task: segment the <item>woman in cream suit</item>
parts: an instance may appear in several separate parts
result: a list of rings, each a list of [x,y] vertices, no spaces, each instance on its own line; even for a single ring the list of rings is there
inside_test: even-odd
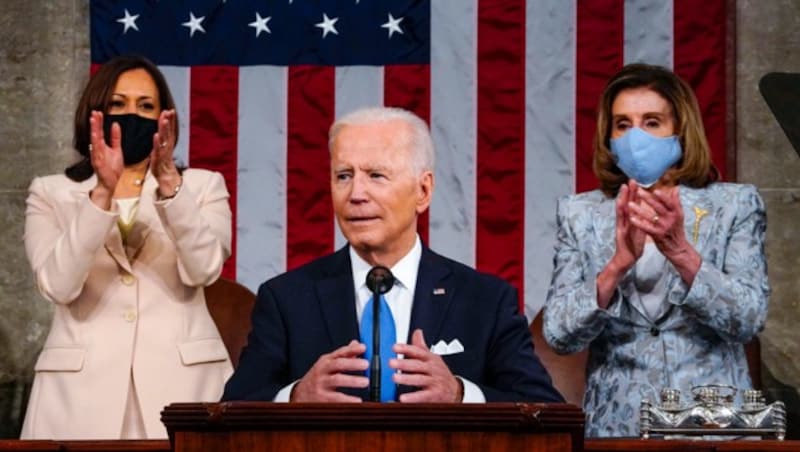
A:
[[[170,402],[217,401],[232,370],[228,355],[206,306],[203,288],[216,280],[230,251],[231,218],[226,187],[220,174],[202,170],[178,170],[172,159],[178,131],[174,104],[163,76],[151,62],[137,57],[118,57],[103,65],[91,79],[79,103],[75,119],[75,147],[83,159],[60,174],[37,178],[31,183],[26,212],[25,247],[40,293],[56,306],[52,326],[35,368],[35,378],[22,433],[22,439],[166,438],[166,431],[160,420],[160,411]]]
[[[743,346],[764,327],[769,292],[764,247],[766,220],[763,202],[754,186],[718,182],[695,97],[688,85],[666,68],[629,64],[610,80],[601,99],[594,148],[594,169],[601,182],[601,190],[571,196],[559,201],[555,268],[544,311],[544,335],[549,344],[564,354],[589,348],[585,402],[587,436],[637,436],[641,400],[659,401],[662,388],[681,389],[683,401],[690,400],[693,385],[724,384],[742,390],[752,387]]]

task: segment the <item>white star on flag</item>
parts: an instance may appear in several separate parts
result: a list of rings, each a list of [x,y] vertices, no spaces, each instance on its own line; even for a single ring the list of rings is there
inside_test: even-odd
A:
[[[271,31],[267,25],[267,23],[271,20],[271,16],[266,17],[262,18],[258,12],[256,12],[256,20],[248,24],[248,26],[255,28],[256,32],[256,37],[258,37],[262,31],[271,34]]]
[[[338,17],[334,18],[330,18],[323,12],[323,21],[319,23],[315,24],[315,26],[323,30],[323,40],[329,32],[338,35],[338,32],[335,27],[335,23],[338,21]]]
[[[135,21],[139,18],[139,14],[134,15],[130,15],[129,11],[126,8],[124,11],[125,16],[116,20],[119,24],[120,23],[124,25],[123,35],[131,28],[137,31],[139,31]]]
[[[387,22],[381,25],[382,28],[387,28],[389,33],[388,37],[391,38],[394,32],[398,32],[399,34],[403,34],[403,32],[399,25],[400,21],[402,21],[404,17],[394,18],[389,12]]]
[[[205,18],[205,16],[199,17],[199,18],[194,16],[193,12],[190,12],[190,17],[189,21],[182,23],[182,25],[190,29],[190,36],[191,38],[196,31],[200,31],[204,33],[206,32],[203,27],[201,23]]]

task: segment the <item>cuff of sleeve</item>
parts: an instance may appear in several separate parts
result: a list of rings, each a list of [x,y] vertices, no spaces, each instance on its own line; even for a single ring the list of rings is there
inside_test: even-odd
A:
[[[723,282],[719,276],[719,271],[703,260],[690,288],[679,276],[668,295],[668,300],[671,304],[678,305],[685,305],[697,309],[701,309],[708,304],[715,294],[710,290],[714,287],[723,287]]]
[[[119,215],[119,209],[116,201],[112,200],[110,210],[107,211],[101,208],[94,204],[91,199],[87,193],[86,198],[86,202],[89,206],[86,210],[90,211],[92,216],[93,215],[103,218],[112,218],[116,219]]]
[[[605,309],[598,308],[597,311],[602,312],[606,314],[611,317],[620,317],[621,313],[621,308],[623,296],[619,288],[613,292],[611,299],[609,303]]]
[[[171,196],[166,197],[162,197],[159,191],[159,187],[157,185],[155,189],[154,200],[154,204],[158,206],[164,206],[168,205],[173,201],[181,197],[183,191],[185,191],[185,187],[183,187],[183,180],[177,185],[177,191]]]
[[[186,229],[187,225],[193,225],[196,219],[198,205],[193,199],[192,195],[186,192],[191,190],[182,181],[182,187],[174,197],[162,199],[158,199],[157,192],[158,188],[156,188],[156,194],[153,199],[153,203],[162,225],[170,236],[175,242],[182,226]]]
[[[111,210],[107,211],[95,205],[87,195],[84,205],[77,216],[78,220],[76,227],[73,231],[78,237],[76,241],[86,251],[94,252],[105,243],[106,237],[111,227],[115,224],[119,217],[118,209],[116,202],[112,202]]]
[[[294,387],[298,382],[299,380],[284,387],[280,390],[278,392],[273,400],[275,402],[282,403],[286,403],[290,401],[291,393]]]
[[[486,399],[484,394],[480,388],[474,383],[460,376],[456,376],[456,378],[459,378],[463,384],[464,390],[463,398],[461,403],[485,403]]]

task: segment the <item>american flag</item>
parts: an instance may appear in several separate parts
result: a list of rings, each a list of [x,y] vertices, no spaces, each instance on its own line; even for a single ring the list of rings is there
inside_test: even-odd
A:
[[[436,185],[432,205],[418,227],[424,242],[440,253],[508,280],[517,288],[529,318],[543,305],[552,269],[556,199],[561,196],[597,187],[591,168],[591,145],[597,101],[606,80],[624,64],[639,61],[671,67],[695,88],[716,162],[724,175],[733,162],[727,155],[731,92],[729,24],[734,14],[725,0],[121,0],[91,0],[91,58],[95,67],[117,54],[134,53],[150,58],[164,71],[176,100],[181,126],[177,157],[189,166],[217,170],[226,177],[235,221],[234,252],[223,273],[254,290],[266,279],[337,249],[346,242],[335,224],[330,201],[327,129],[337,116],[365,105],[401,106],[415,112],[430,123],[437,152]]]

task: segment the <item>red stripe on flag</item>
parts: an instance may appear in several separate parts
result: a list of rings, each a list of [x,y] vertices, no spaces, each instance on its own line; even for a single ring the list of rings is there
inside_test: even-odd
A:
[[[384,106],[399,107],[413,112],[430,124],[430,65],[390,65],[384,67]],[[425,211],[419,218],[417,229],[423,243],[428,244],[429,218],[429,212]]]
[[[182,139],[189,139],[190,146],[189,167],[202,168],[220,172],[224,177],[230,196],[229,200],[232,212],[232,254],[223,267],[222,277],[236,279],[236,241],[237,169],[238,165],[237,154],[238,87],[239,71],[236,66],[199,66],[191,68],[190,85],[190,136]]]
[[[596,189],[599,185],[592,169],[592,144],[596,126],[597,108],[601,94],[609,78],[623,66],[624,38],[624,2],[616,0],[577,1],[576,76],[576,164],[575,173],[576,193]]]
[[[479,270],[499,275],[518,288],[520,309],[524,306],[523,294],[524,230],[524,180],[525,157],[524,153],[525,101],[525,0],[514,0],[499,2],[492,0],[480,0],[478,6],[477,131],[477,182],[476,265]]]
[[[291,66],[288,73],[287,204],[287,270],[293,269],[333,250],[334,240],[333,214],[330,192],[330,165],[327,130],[335,118],[335,69],[331,67],[309,66]]]
[[[692,86],[698,99],[714,162],[724,180],[726,173],[726,131],[726,27],[727,9],[725,0],[711,0],[700,2],[692,0],[674,0],[674,64],[675,72]]]

